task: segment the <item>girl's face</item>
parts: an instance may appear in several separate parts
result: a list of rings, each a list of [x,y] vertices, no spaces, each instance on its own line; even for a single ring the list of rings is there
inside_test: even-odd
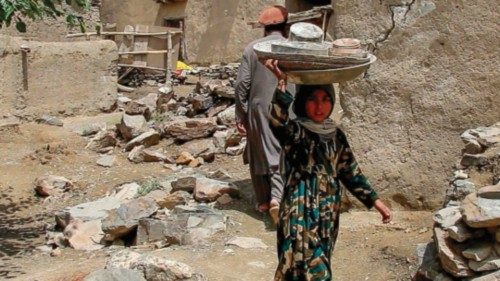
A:
[[[327,118],[328,118],[333,106],[333,102],[330,96],[322,89],[319,89],[315,91],[314,90],[313,94],[308,97],[305,104],[305,109],[307,117],[314,121],[319,123],[323,122]]]

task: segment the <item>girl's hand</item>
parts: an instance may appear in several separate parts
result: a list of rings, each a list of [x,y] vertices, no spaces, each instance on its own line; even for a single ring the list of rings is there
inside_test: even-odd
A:
[[[275,75],[278,80],[278,87],[281,91],[285,91],[286,90],[286,86],[287,76],[278,66],[278,60],[269,59],[264,62],[265,66]]]
[[[383,223],[387,223],[391,222],[392,218],[392,215],[390,209],[384,204],[382,200],[378,199],[374,202],[374,206],[377,210],[382,216],[382,219]]]

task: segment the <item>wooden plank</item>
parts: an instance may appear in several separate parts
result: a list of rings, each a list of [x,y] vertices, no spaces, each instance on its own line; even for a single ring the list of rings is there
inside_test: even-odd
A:
[[[81,33],[67,34],[66,36],[67,38],[80,37],[84,36],[86,37],[93,36],[97,36],[101,35],[101,36],[122,35],[131,35],[139,37],[158,36],[166,36],[169,34],[182,34],[182,31],[178,31],[156,32],[108,32],[104,31],[99,34],[96,32]]]
[[[151,70],[162,71],[162,72],[166,71],[166,69],[154,67],[146,66],[137,65],[129,64],[118,64],[119,67],[129,67],[134,68],[147,69]]]
[[[169,52],[168,50],[149,50],[147,51],[129,51],[119,52],[119,55],[133,55],[150,54],[165,54]]]
[[[148,49],[148,45],[149,37],[137,37],[139,38],[134,38],[134,45],[133,43],[134,49],[132,50],[140,52],[149,50]],[[145,54],[141,54],[139,55],[134,55],[134,65],[145,66],[147,66],[147,55]],[[136,25],[135,31],[138,33],[148,33],[149,29],[149,27],[144,25]]]

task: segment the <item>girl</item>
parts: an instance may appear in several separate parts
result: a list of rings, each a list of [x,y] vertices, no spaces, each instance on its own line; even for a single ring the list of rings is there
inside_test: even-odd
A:
[[[320,281],[332,279],[331,264],[331,255],[338,235],[340,201],[342,192],[341,183],[359,200],[368,208],[374,207],[381,213],[384,224],[391,221],[391,212],[378,197],[365,176],[361,172],[348,144],[345,134],[337,128],[329,117],[333,109],[335,96],[332,85],[300,85],[297,91],[293,109],[298,118],[291,121],[288,117],[288,109],[293,100],[293,96],[286,91],[286,75],[278,68],[276,60],[269,60],[264,63],[279,80],[272,104],[270,122],[274,133],[281,142],[285,155],[285,189],[281,202],[271,202],[275,206],[279,203],[279,218],[277,234],[279,264],[274,277],[274,281]]]

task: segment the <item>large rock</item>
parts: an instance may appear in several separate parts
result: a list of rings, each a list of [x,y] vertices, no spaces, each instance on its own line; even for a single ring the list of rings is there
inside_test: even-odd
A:
[[[468,281],[495,281],[500,280],[500,270],[493,272],[484,274],[484,275],[472,278]]]
[[[497,255],[493,255],[488,258],[482,261],[478,261],[470,260],[469,263],[469,267],[473,270],[477,272],[489,271],[496,270],[500,270],[500,257],[496,256]]]
[[[218,123],[231,127],[231,126],[235,126],[236,122],[236,116],[235,109],[235,105],[232,105],[217,115],[217,119]]]
[[[486,186],[479,189],[477,193],[478,197],[489,199],[491,199],[500,200],[500,183],[499,181],[496,185]]]
[[[117,143],[116,134],[114,131],[110,130],[101,130],[89,141],[86,147],[86,149],[97,151],[103,148],[110,147],[114,147]]]
[[[489,257],[493,250],[493,245],[491,242],[487,241],[477,241],[465,250],[462,253],[463,256],[471,260],[478,261],[482,261]]]
[[[149,198],[138,198],[123,204],[119,208],[109,212],[109,216],[102,221],[102,229],[106,234],[105,239],[108,241],[113,241],[117,238],[123,237],[136,228],[140,219],[148,217],[155,213],[158,209],[155,201]]]
[[[203,281],[208,280],[200,274],[196,274],[191,267],[183,263],[165,258],[151,255],[143,255],[141,258],[134,262],[131,266],[132,269],[137,270],[143,273],[147,281]]]
[[[194,191],[194,197],[197,201],[202,202],[211,202],[215,201],[224,194],[228,194],[232,197],[239,197],[240,192],[238,187],[234,184],[222,181],[206,178],[196,178],[196,185]]]
[[[462,204],[461,208],[463,216],[464,221],[471,227],[476,228],[483,228],[499,226],[500,224],[500,200],[477,197],[477,193],[472,193],[465,198]]]
[[[93,272],[85,277],[82,281],[121,281],[125,280],[130,281],[146,281],[142,272],[134,270],[122,268],[114,268],[110,269],[101,269]]]
[[[363,76],[342,86],[340,101],[344,113],[343,126],[357,158],[361,160],[364,172],[380,190],[382,195],[406,207],[434,209],[440,207],[443,199],[434,195],[443,193],[442,187],[447,184],[450,164],[455,162],[464,144],[457,137],[466,129],[485,124],[492,124],[500,120],[500,104],[498,66],[495,59],[490,59],[492,54],[498,54],[497,44],[492,43],[490,36],[498,31],[498,16],[497,12],[485,13],[484,7],[491,5],[491,1],[485,0],[461,2],[458,6],[455,0],[433,1],[429,0],[413,1],[403,0],[389,1],[341,0],[333,2],[334,15],[329,26],[334,38],[352,37],[357,38],[372,48],[378,59]],[[394,186],[404,186],[404,189],[393,189]]]
[[[106,197],[93,201],[85,203],[80,204],[72,207],[68,207],[61,211],[56,213],[56,221],[60,227],[64,228],[72,221],[77,219],[83,222],[91,221],[96,220],[102,220],[108,216],[108,211],[116,209],[121,205],[123,201],[118,198],[110,196],[111,197]]]
[[[188,142],[182,145],[180,149],[181,151],[185,151],[190,153],[194,158],[200,157],[204,159],[204,161],[211,162],[215,159],[215,155],[216,149],[211,139],[197,139]],[[217,133],[215,131],[214,135]]]
[[[132,150],[135,146],[144,145],[147,149],[147,147],[152,146],[158,144],[160,139],[160,135],[155,130],[151,130],[149,131],[144,133],[138,136],[127,143],[124,150],[128,151]]]
[[[131,265],[141,257],[141,254],[135,252],[128,249],[124,249],[124,250],[119,251],[112,254],[110,258],[106,263],[105,269],[119,268],[127,268],[125,269],[131,268]]]
[[[192,201],[192,196],[189,192],[181,190],[172,193],[157,201],[157,203],[160,207],[161,208],[173,209],[178,205],[186,205],[191,199]]]
[[[494,126],[488,127],[479,127],[474,129],[470,129],[464,132],[461,136],[462,139],[466,145],[465,152],[472,154],[481,153],[487,148],[495,144],[500,142],[500,123],[496,123]]]
[[[148,243],[153,243],[159,241],[164,241],[170,245],[181,245],[183,238],[187,231],[186,225],[186,221],[180,221],[175,218],[168,218],[165,220],[161,220],[149,218],[139,220],[137,232],[137,245],[140,245]]]
[[[73,188],[74,184],[69,180],[61,176],[47,175],[48,176],[43,176],[36,179],[34,184],[36,193],[41,196],[49,196],[59,194],[63,192],[67,191]]]
[[[461,252],[453,242],[448,236],[446,232],[438,227],[434,227],[434,238],[438,251],[438,256],[441,264],[444,270],[452,275],[456,277],[469,277],[475,275],[469,268],[467,264],[467,260],[461,256]]]
[[[133,115],[123,114],[123,116],[120,124],[115,125],[123,138],[128,141],[138,136],[145,131],[146,123],[146,118],[142,115]]]
[[[117,198],[123,202],[127,202],[132,199],[138,196],[140,187],[140,185],[135,182],[130,182],[132,183],[126,183],[118,186],[114,188],[107,193],[107,196],[111,196]]]
[[[99,244],[104,236],[104,234],[101,228],[101,220],[95,220],[84,222],[78,219],[73,221],[64,229],[63,233],[68,242],[71,247],[77,250],[81,250],[90,251],[99,249],[104,247],[104,245]]]
[[[214,118],[195,118],[191,119],[182,119],[164,123],[160,125],[162,131],[165,135],[176,139],[180,141],[187,141],[195,139],[209,137],[216,131],[217,125]]]
[[[456,224],[460,221],[462,216],[459,207],[448,207],[440,210],[435,213],[433,217],[434,221],[440,225],[443,229],[446,229]]]

